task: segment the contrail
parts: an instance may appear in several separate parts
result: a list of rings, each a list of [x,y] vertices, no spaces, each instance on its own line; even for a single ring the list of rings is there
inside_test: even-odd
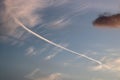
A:
[[[15,17],[13,16],[14,19],[17,24],[18,24],[27,31],[40,39],[41,39],[46,42],[57,47],[69,52],[73,54],[75,54],[79,56],[81,56],[87,59],[95,62],[101,65],[102,65],[102,62],[101,62],[97,60],[87,56],[83,54],[81,54],[70,49],[64,47],[60,45],[49,40],[34,32],[28,28],[21,22]]]

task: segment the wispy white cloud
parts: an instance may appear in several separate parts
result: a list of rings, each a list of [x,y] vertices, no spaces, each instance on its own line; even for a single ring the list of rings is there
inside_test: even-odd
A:
[[[34,76],[40,72],[40,70],[41,69],[37,68],[36,69],[32,71],[32,72],[25,76],[25,78],[34,79]]]
[[[61,80],[61,73],[54,73],[52,74],[51,74],[47,76],[42,78],[37,78],[33,80]]]
[[[15,45],[20,46],[24,45],[25,41],[24,42],[23,38],[19,39],[9,35],[0,35],[0,42],[5,43],[10,43],[11,45]]]
[[[44,44],[46,45],[41,46],[43,47],[37,48],[33,46],[28,47],[26,50],[26,51],[25,55],[28,56],[32,56],[41,55],[47,51],[51,48],[51,45],[49,44]]]
[[[74,58],[66,61],[66,62],[63,63],[64,66],[77,66],[72,64],[76,62],[77,65],[77,61],[81,58],[83,57],[78,57],[78,56]],[[89,56],[97,56],[99,53],[96,51],[91,50],[87,50],[83,52],[82,53]],[[103,61],[101,60],[100,60],[101,62]],[[79,66],[79,63],[78,64]]]
[[[60,29],[65,27],[70,24],[70,20],[64,20],[67,18],[61,18],[59,19],[49,23],[48,26],[49,27],[53,29]]]
[[[15,34],[17,34],[12,32],[16,31],[17,28],[18,30],[19,25],[15,23],[11,16],[12,15],[16,16],[17,18],[21,19],[21,20],[25,25],[29,27],[33,27],[37,24],[40,23],[38,24],[42,23],[42,16],[45,15],[41,13],[37,13],[37,11],[40,11],[46,8],[46,7],[53,6],[55,7],[55,5],[58,6],[62,5],[69,2],[69,0],[61,0],[63,1],[55,0],[29,0],[29,2],[24,0],[4,0],[4,3],[5,9],[2,10],[4,14],[2,16],[2,21],[4,24],[6,28],[5,30],[8,30],[6,31],[14,35]],[[51,6],[50,4],[51,2]],[[3,11],[4,10],[6,11]]]
[[[63,49],[58,48],[54,47],[51,52],[52,54],[49,55],[45,57],[45,60],[49,60],[53,59],[56,55],[63,51]],[[67,44],[63,44],[61,43],[62,46],[67,47],[69,45]]]
[[[7,30],[8,33],[14,36],[15,35],[18,33],[16,32],[19,27],[19,25],[15,23],[13,18],[10,16],[13,15],[17,17],[17,18],[21,19],[21,20],[25,25],[29,27],[33,27],[38,24],[42,23],[42,16],[45,15],[41,13],[37,13],[37,11],[40,11],[44,9],[49,6],[51,5],[48,3],[52,3],[52,5],[61,5],[66,3],[70,0],[61,0],[63,1],[55,0],[43,0],[45,1],[41,0],[29,0],[29,2],[24,0],[4,0],[4,3],[5,9],[4,13],[2,17],[2,22],[4,23],[5,27],[4,29]]]
[[[56,53],[53,54],[46,57],[45,56],[45,60],[49,60],[53,58],[58,54]]]
[[[55,47],[51,47],[51,45],[50,44],[46,44],[41,48],[36,48],[33,46],[28,47],[26,50],[26,51],[25,55],[28,56],[32,56],[41,55],[46,52],[49,51],[50,48],[52,50],[49,52],[47,52],[51,54],[47,56],[46,55],[45,60],[49,60],[53,58],[59,53],[63,51],[63,50]],[[60,44],[66,47],[69,45],[66,43],[62,44],[62,43]]]
[[[93,66],[91,69],[95,71],[103,70],[104,71],[108,70],[113,72],[120,71],[120,58],[111,59],[105,58],[107,59],[103,59],[105,63],[102,65]]]
[[[48,74],[43,74],[39,71],[41,70],[37,68],[37,69],[34,70],[29,74],[24,77],[27,78],[31,80],[61,80],[62,78],[62,73],[53,73],[46,75]]]
[[[37,53],[35,48],[34,47],[30,47],[26,49],[26,55],[31,56],[35,56]]]
[[[29,2],[24,0],[3,0],[3,3],[2,3],[5,8],[1,10],[3,12],[0,12],[1,20],[0,22],[2,23],[0,31],[1,34],[5,36],[6,35],[8,35],[18,39],[22,39],[23,41],[23,37],[25,39],[29,37],[29,35],[25,35],[25,31],[18,26],[20,25],[16,24],[16,23],[12,17],[12,15],[13,15],[20,19],[23,23],[29,27],[33,27],[39,23],[39,25],[42,21],[42,14],[39,13],[39,14],[35,11],[39,10],[38,11],[43,9],[48,6],[47,3],[48,5],[48,0],[45,1],[41,0],[29,0]],[[17,41],[13,40],[14,45]],[[9,37],[7,39],[9,42]]]
[[[40,54],[40,55],[46,51],[51,47],[49,44],[46,44],[44,47],[38,50],[38,54]]]
[[[38,17],[40,20],[40,16],[42,16],[37,14],[36,15],[35,10],[40,9],[38,10],[45,8],[47,6],[47,2],[48,0],[47,1],[39,0],[29,0],[29,2],[24,0],[5,0],[5,3],[4,1],[6,8],[6,15],[12,16],[11,15],[17,16],[15,17],[22,19],[26,19],[24,21],[27,23],[29,23],[25,25],[28,25],[29,24],[31,27],[35,25],[38,21]],[[26,21],[27,19],[27,22]]]

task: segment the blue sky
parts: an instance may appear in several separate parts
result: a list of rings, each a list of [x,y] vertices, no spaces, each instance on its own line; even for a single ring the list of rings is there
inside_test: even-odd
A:
[[[119,80],[120,78],[119,73],[120,75],[120,54],[119,56],[120,50],[120,36],[119,38],[120,31],[119,27],[115,29],[107,28],[98,28],[93,26],[92,22],[101,14],[105,13],[105,12],[110,14],[119,13],[120,4],[120,0],[31,0],[27,1],[21,0],[2,0],[0,5],[1,9],[0,16],[1,16],[0,23],[0,74],[0,80]],[[103,63],[104,64],[100,65],[95,62],[83,57],[74,54],[50,44],[32,34],[27,31],[16,22],[12,16],[16,17],[19,21],[31,30],[47,39],[56,43],[62,46],[84,55],[88,56]]]

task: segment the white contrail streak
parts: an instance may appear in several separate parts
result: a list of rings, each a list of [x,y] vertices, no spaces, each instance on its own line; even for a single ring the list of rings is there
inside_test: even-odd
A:
[[[27,31],[37,37],[41,39],[50,44],[60,48],[71,53],[75,54],[79,56],[81,56],[87,59],[95,62],[101,65],[102,65],[102,62],[101,62],[97,60],[87,56],[83,54],[81,54],[70,49],[64,47],[49,40],[34,32],[28,28],[21,22],[15,17],[13,16],[14,19],[17,24],[18,24]]]

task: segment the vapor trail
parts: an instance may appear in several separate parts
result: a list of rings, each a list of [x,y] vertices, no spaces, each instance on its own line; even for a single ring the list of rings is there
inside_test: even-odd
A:
[[[95,62],[101,65],[102,65],[102,62],[101,62],[97,60],[87,56],[83,54],[81,54],[70,49],[64,47],[60,45],[49,40],[34,32],[28,28],[21,22],[15,17],[13,16],[14,19],[17,24],[18,24],[27,31],[37,37],[50,44],[62,49],[71,53],[75,54],[79,56],[81,56],[87,59]]]

